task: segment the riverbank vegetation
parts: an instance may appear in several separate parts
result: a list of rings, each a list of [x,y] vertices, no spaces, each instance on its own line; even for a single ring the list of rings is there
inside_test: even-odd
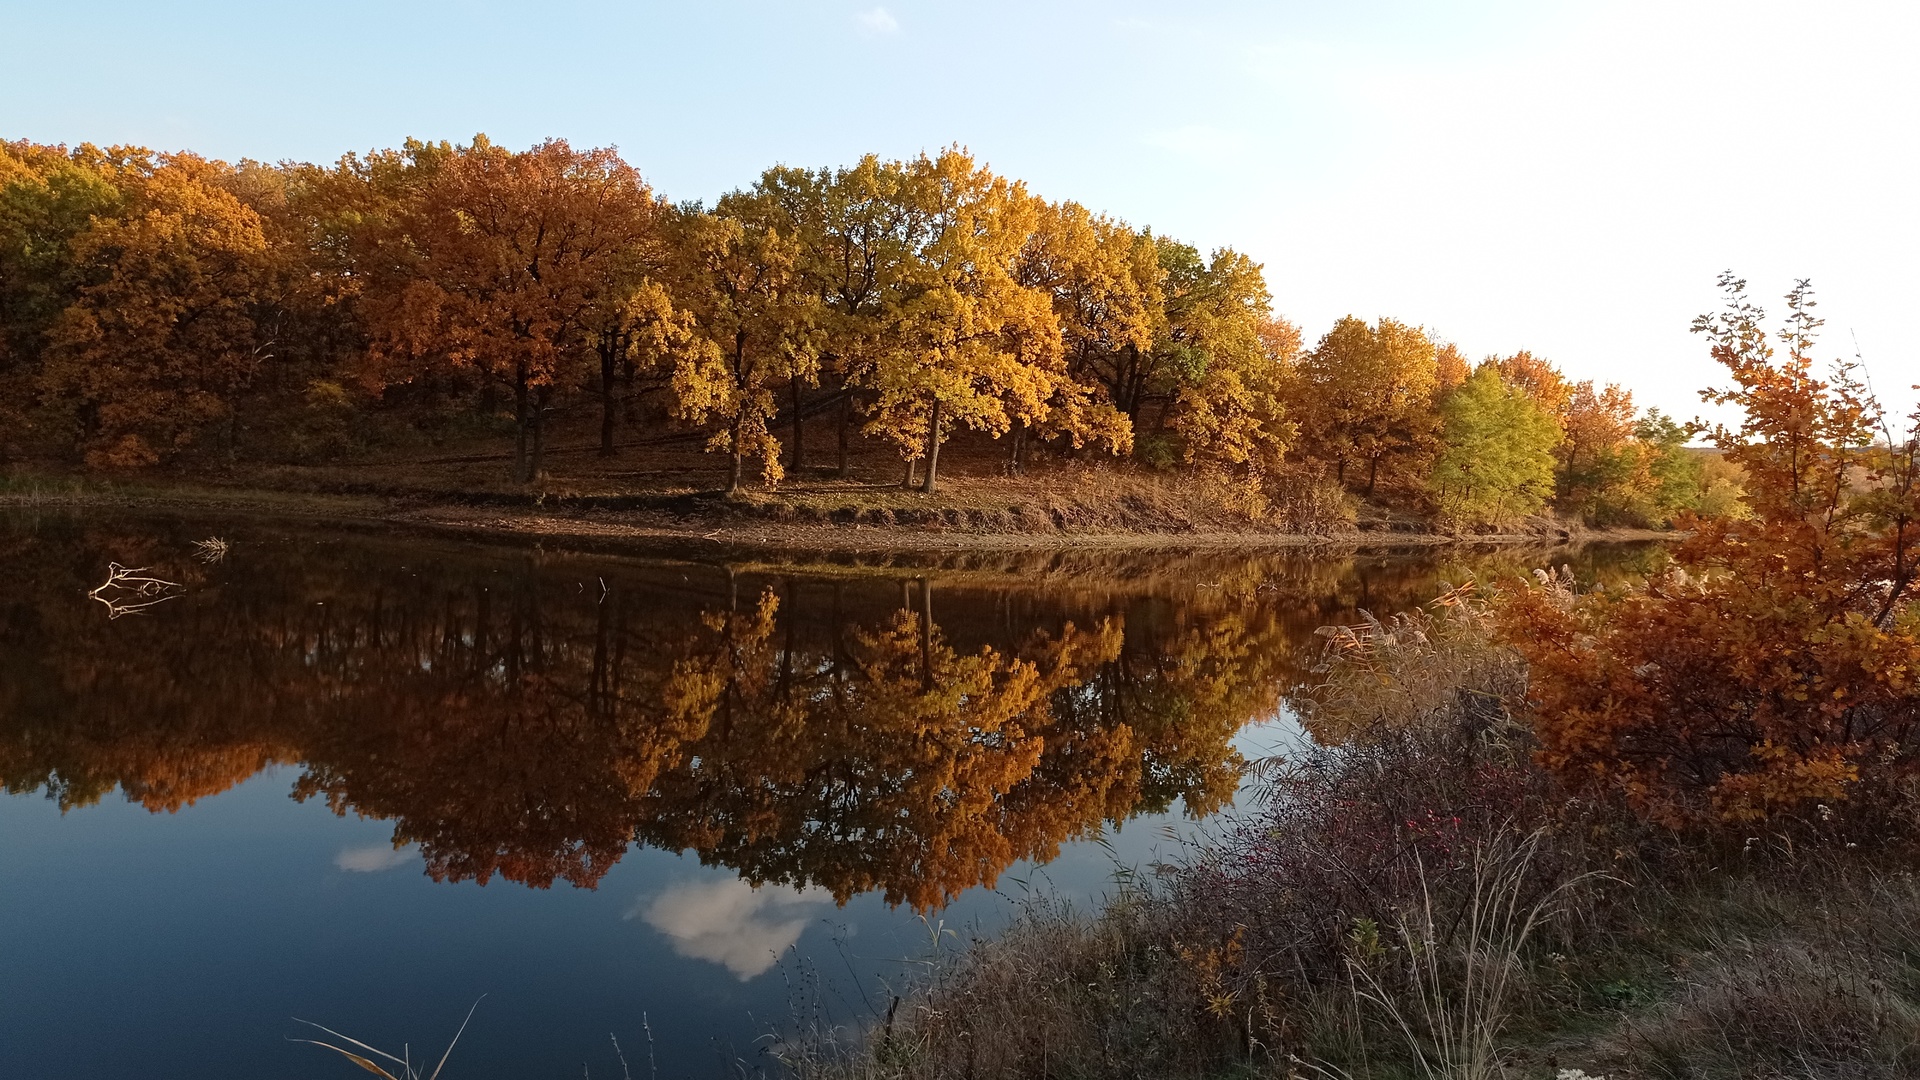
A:
[[[979,942],[892,1005],[850,1052],[841,1032],[817,1025],[797,1032],[780,1051],[803,1075],[864,1077],[1205,1076],[1428,1077],[1905,1077],[1920,1070],[1920,895],[1913,875],[1920,804],[1920,412],[1898,427],[1845,365],[1815,374],[1811,294],[1796,288],[1777,354],[1742,283],[1729,279],[1727,309],[1696,324],[1733,381],[1719,397],[1745,410],[1745,426],[1718,439],[1746,479],[1750,516],[1691,523],[1668,568],[1640,585],[1581,589],[1558,570],[1500,584],[1460,584],[1419,610],[1327,629],[1319,680],[1291,699],[1313,745],[1269,767],[1260,806],[1154,875],[1132,876],[1097,913],[1038,903],[1007,933]]]
[[[1361,515],[1477,532],[1548,511],[1596,525],[1666,526],[1680,512],[1738,513],[1741,474],[1721,457],[1686,448],[1694,429],[1636,406],[1626,388],[1572,380],[1527,351],[1474,363],[1430,328],[1345,317],[1312,343],[1276,312],[1259,265],[1230,247],[1209,252],[1066,201],[1047,201],[960,150],[811,170],[778,166],[711,205],[669,202],[611,149],[576,150],[560,140],[513,152],[478,135],[468,145],[416,141],[323,165],[230,163],[130,147],[0,144],[0,455],[17,474],[144,471],[253,486],[446,498],[569,495],[684,503],[720,492],[839,514],[941,505],[949,475],[971,500],[1011,507],[1024,476],[1089,492],[1087,516],[1156,531],[1235,520],[1296,532],[1344,531]]]

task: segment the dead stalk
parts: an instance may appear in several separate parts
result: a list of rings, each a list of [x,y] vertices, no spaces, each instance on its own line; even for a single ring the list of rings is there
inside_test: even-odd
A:
[[[230,551],[230,544],[222,538],[216,536],[193,542],[197,558],[204,562],[211,564],[216,564],[223,561]]]

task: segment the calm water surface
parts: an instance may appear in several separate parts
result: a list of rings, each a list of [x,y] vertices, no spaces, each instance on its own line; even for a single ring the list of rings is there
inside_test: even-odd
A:
[[[859,1023],[932,947],[1005,922],[1011,896],[1036,888],[1092,901],[1109,887],[1116,865],[1143,864],[1234,802],[1245,763],[1288,737],[1283,697],[1311,674],[1316,626],[1425,601],[1443,582],[1565,560],[1587,575],[1631,575],[1650,556],[1631,549],[1484,556],[1154,559],[1095,556],[993,560],[946,567],[740,564],[613,557],[200,519],[0,518],[0,1008],[0,1077],[364,1076],[296,1038],[311,1019],[381,1047],[437,1054],[473,1001],[485,996],[448,1069],[452,1077],[620,1076],[609,1033],[645,1077],[649,1038],[661,1077],[729,1075],[763,1066],[764,1037],[802,1010]],[[91,596],[115,562],[171,584],[127,582]],[[222,561],[201,561],[191,543],[216,531],[232,545]]]

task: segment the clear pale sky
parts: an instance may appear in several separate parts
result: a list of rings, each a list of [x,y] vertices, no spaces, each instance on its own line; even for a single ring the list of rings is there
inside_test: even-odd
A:
[[[1264,263],[1277,308],[1315,338],[1343,313],[1420,322],[1474,356],[1531,348],[1576,377],[1624,382],[1642,401],[1691,418],[1716,371],[1687,323],[1716,304],[1715,274],[1732,267],[1771,302],[1798,277],[1813,278],[1828,320],[1826,352],[1863,355],[1883,396],[1909,401],[1920,359],[1908,322],[1920,283],[1920,5],[1819,2],[1147,3],[1125,2],[815,3],[89,2],[0,2],[0,137],[56,142],[126,142],[224,157],[324,161],[412,136],[465,140],[479,130],[511,146],[559,135],[579,145],[615,145],[669,197],[711,199],[773,164],[838,165],[868,151],[899,157],[957,142],[1049,198],[1067,198],[1206,247],[1233,245]]]

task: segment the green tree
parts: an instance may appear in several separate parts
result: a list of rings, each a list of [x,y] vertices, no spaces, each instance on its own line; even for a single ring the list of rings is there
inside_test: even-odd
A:
[[[1431,475],[1431,494],[1444,517],[1466,526],[1491,524],[1541,510],[1552,494],[1554,482],[1554,449],[1561,435],[1558,425],[1522,388],[1506,383],[1497,364],[1487,362],[1440,403],[1443,445]]]
[[[1652,522],[1665,525],[1681,512],[1697,508],[1704,485],[1704,464],[1702,456],[1685,445],[1698,433],[1695,426],[1678,422],[1657,409],[1650,409],[1635,427],[1635,437],[1646,456],[1650,482],[1646,488]]]

